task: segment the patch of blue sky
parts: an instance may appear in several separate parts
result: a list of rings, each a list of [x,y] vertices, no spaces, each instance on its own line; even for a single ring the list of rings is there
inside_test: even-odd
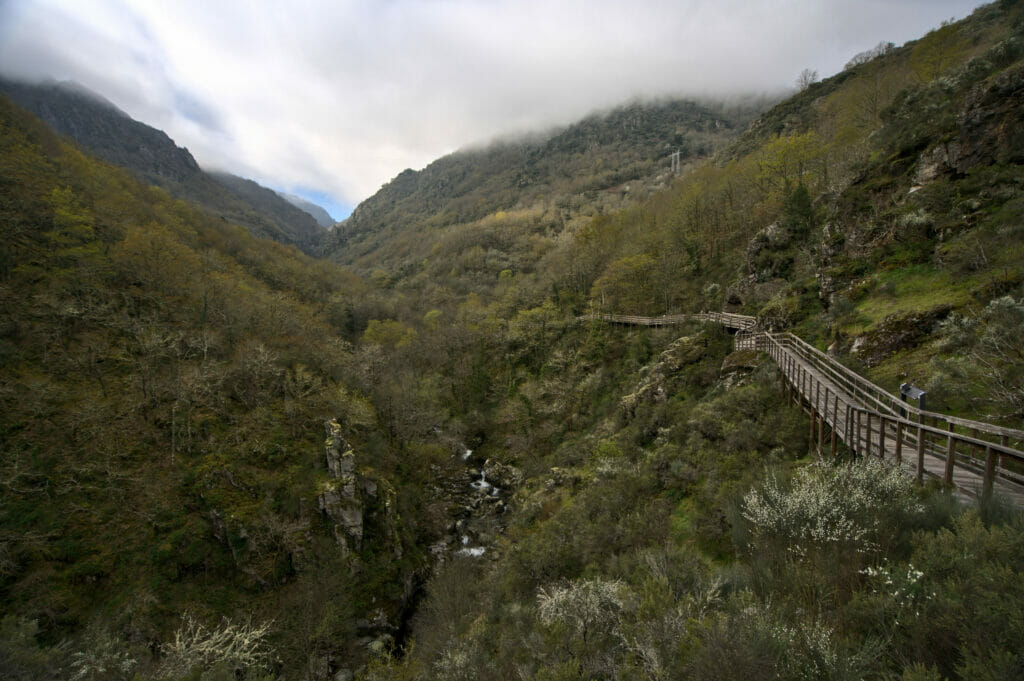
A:
[[[334,196],[324,192],[306,187],[294,187],[289,189],[289,192],[323,207],[334,220],[339,221],[346,219],[350,215],[354,208],[352,204],[337,200]]]

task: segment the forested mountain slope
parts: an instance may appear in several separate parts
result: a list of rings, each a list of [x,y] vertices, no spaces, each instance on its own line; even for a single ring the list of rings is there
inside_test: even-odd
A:
[[[214,217],[79,151],[25,111],[0,97],[0,218],[4,242],[0,269],[0,677],[5,679],[114,678],[183,678],[199,672],[227,677],[236,669],[297,669],[334,656],[361,656],[360,637],[381,637],[409,597],[411,579],[423,569],[442,509],[429,495],[429,463],[441,455],[424,449],[410,468],[403,449],[380,425],[375,408],[356,390],[364,375],[340,326],[342,308],[367,288],[355,275]],[[335,441],[333,464],[325,455],[325,421],[345,430]],[[201,647],[219,635],[217,651]]]
[[[499,211],[515,216],[528,212],[541,231],[558,232],[602,212],[610,212],[646,197],[670,181],[670,154],[680,151],[681,167],[706,156],[736,135],[767,102],[763,99],[752,99],[734,105],[678,100],[639,102],[593,115],[562,130],[516,140],[494,142],[482,148],[468,148],[439,159],[420,171],[406,170],[357,207],[350,218],[333,230],[323,252],[332,259],[366,268],[382,267],[412,273],[417,271],[418,243],[434,241]]]
[[[929,389],[929,406],[1021,426],[1021,342],[1024,325],[1024,160],[1019,134],[1024,114],[1024,6],[1003,1],[900,47],[881,46],[839,73],[769,110],[728,148],[643,202],[566,228],[560,237],[529,231],[522,216],[494,213],[471,224],[454,247],[456,230],[444,233],[420,264],[373,273],[386,292],[374,292],[355,315],[390,313],[367,323],[363,343],[401,343],[401,356],[433,352],[439,369],[432,380],[421,377],[417,392],[437,395],[422,404],[446,404],[450,429],[462,428],[476,455],[522,468],[513,519],[485,559],[451,559],[428,584],[414,624],[412,650],[370,666],[365,678],[702,679],[872,679],[1021,678],[1023,524],[1019,512],[994,505],[970,510],[935,488],[919,488],[883,464],[834,465],[807,461],[806,420],[778,403],[780,387],[771,364],[750,353],[731,353],[727,335],[710,328],[672,332],[573,326],[574,315],[588,310],[653,314],[726,308],[758,315],[766,325],[792,329],[892,388],[908,380]],[[498,269],[502,258],[527,244],[536,249],[536,267]],[[452,393],[446,402],[448,376],[467,377]]]
[[[20,105],[32,111],[59,134],[68,136],[84,149],[104,160],[127,169],[142,181],[164,188],[174,196],[196,203],[214,215],[243,226],[255,235],[295,245],[309,253],[316,248],[324,233],[311,215],[287,202],[274,192],[249,181],[226,174],[208,174],[200,168],[188,150],[177,147],[165,133],[132,119],[109,102],[80,86],[70,83],[30,84],[0,79],[0,89]]]
[[[716,326],[638,330],[576,321],[586,311],[658,314],[724,308],[758,315],[766,325],[789,328],[891,387],[907,379],[929,388],[929,405],[1020,425],[1024,300],[1023,6],[1007,0],[901,47],[883,47],[769,110],[743,130],[725,114],[681,103],[630,107],[537,140],[453,155],[390,183],[332,235],[332,256],[353,263],[354,272],[263,241],[82,155],[14,107],[3,108],[0,208],[8,244],[1,267],[3,494],[0,498],[0,661],[11,678],[560,679],[1020,679],[1024,602],[1024,521],[998,504],[970,509],[871,460],[850,466],[808,460],[807,419],[782,403],[776,369],[762,355],[733,351],[730,334]],[[674,178],[663,177],[666,151],[687,141],[719,152]],[[202,658],[197,651],[217,633],[251,655]],[[610,147],[623,167],[596,164]]]

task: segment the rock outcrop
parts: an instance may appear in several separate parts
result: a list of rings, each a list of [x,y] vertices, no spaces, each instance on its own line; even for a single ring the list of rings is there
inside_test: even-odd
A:
[[[1018,66],[1008,70],[992,80],[978,85],[969,93],[959,117],[959,145],[957,157],[953,160],[958,173],[964,173],[978,165],[994,162],[1003,164],[1024,162],[1024,109],[1019,104],[1024,98],[1024,66]]]
[[[354,451],[342,437],[340,424],[333,419],[324,424],[328,435],[325,443],[327,466],[332,480],[322,486],[318,500],[319,509],[327,515],[334,523],[334,536],[344,554],[360,550],[363,537],[363,507],[361,491],[357,480],[355,456]]]
[[[317,501],[319,510],[333,521],[335,538],[343,554],[348,555],[361,549],[363,544],[367,514],[377,513],[381,516],[373,525],[382,528],[383,534],[379,539],[391,544],[397,558],[401,556],[401,545],[395,532],[394,503],[395,492],[387,481],[362,474],[357,470],[355,452],[342,435],[340,425],[335,419],[325,422],[326,438],[326,464],[331,479],[321,485]]]
[[[667,385],[669,378],[684,367],[698,361],[706,351],[707,341],[702,334],[697,335],[680,337],[663,352],[655,363],[641,370],[644,376],[636,391],[622,398],[621,406],[626,414],[633,415],[638,405],[642,403],[666,401],[669,389]]]
[[[952,309],[951,305],[940,305],[929,310],[899,315],[889,315],[874,329],[858,337],[854,342],[851,352],[859,357],[868,368],[879,364],[895,352],[916,346],[931,333],[936,323],[947,316]]]

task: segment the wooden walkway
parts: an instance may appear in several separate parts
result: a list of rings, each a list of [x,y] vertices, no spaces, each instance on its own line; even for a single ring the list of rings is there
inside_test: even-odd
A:
[[[729,328],[740,330],[754,328],[757,322],[756,318],[739,314],[719,312],[703,312],[692,314],[666,315],[658,317],[606,314],[598,314],[582,315],[576,319],[581,322],[590,321],[602,321],[615,324],[655,327],[685,324],[695,322],[712,322],[721,324]]]
[[[767,353],[781,370],[786,398],[803,408],[810,416],[810,441],[819,454],[837,454],[840,443],[859,456],[878,456],[894,462],[922,482],[927,477],[938,478],[962,497],[987,497],[994,492],[1019,507],[1024,507],[1024,431],[1007,428],[918,409],[864,378],[792,334],[759,331],[756,318],[729,313],[704,313],[655,317],[639,317],[623,315],[587,315],[579,320],[598,320],[619,324],[662,326],[696,321],[720,323],[738,331],[734,343],[736,350],[755,350]]]

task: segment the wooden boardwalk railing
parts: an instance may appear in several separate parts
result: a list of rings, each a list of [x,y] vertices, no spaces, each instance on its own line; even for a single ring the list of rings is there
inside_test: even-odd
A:
[[[892,460],[922,481],[927,476],[940,478],[947,485],[968,496],[988,496],[995,490],[1018,506],[1024,506],[1024,432],[920,409],[903,401],[791,334],[741,330],[735,338],[735,348],[765,351],[780,366],[788,398],[805,408],[811,416],[811,442],[821,454],[825,448],[825,430],[829,430],[828,445],[834,455],[840,441],[858,455],[883,457]]]
[[[1024,507],[1024,431],[922,410],[901,400],[792,334],[766,332],[758,329],[756,318],[732,313],[707,312],[651,317],[624,315],[584,315],[579,321],[599,320],[611,323],[655,327],[699,321],[718,323],[737,330],[734,347],[765,352],[779,365],[787,398],[803,407],[811,416],[810,439],[820,455],[828,447],[834,457],[840,442],[859,456],[879,456],[893,461],[923,482],[925,476],[938,478],[964,496],[989,496],[995,491],[1019,507]]]
[[[684,324],[694,322],[714,322],[733,329],[751,329],[755,327],[757,322],[756,318],[750,316],[731,313],[717,312],[701,312],[703,313],[668,315],[656,317],[608,314],[592,314],[579,316],[577,321],[603,321],[614,324],[633,325],[654,327]]]

